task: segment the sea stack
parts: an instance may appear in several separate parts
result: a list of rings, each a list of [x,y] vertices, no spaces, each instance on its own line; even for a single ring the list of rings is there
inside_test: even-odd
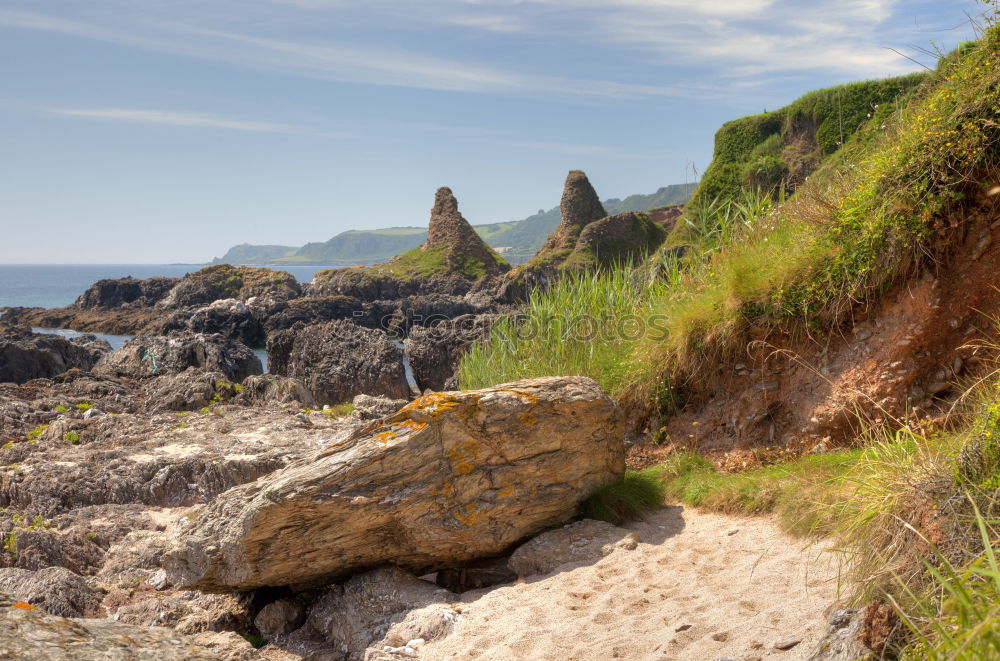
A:
[[[485,275],[496,275],[509,270],[509,265],[491,248],[485,243],[459,211],[457,200],[449,187],[441,187],[436,192],[428,229],[428,240],[419,250],[436,250],[442,252],[448,271],[461,272],[467,271],[467,265],[477,263],[481,264]]]
[[[608,216],[596,192],[583,171],[573,169],[567,175],[560,204],[561,222],[537,255],[535,259],[552,257],[557,259],[572,250],[583,228],[588,224]]]

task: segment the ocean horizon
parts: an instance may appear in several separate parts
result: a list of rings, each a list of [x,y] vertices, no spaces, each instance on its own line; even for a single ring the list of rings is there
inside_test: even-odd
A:
[[[54,308],[72,304],[91,285],[101,279],[132,277],[142,279],[159,276],[170,277],[181,277],[211,264],[176,264],[0,264],[0,307],[33,307]],[[291,274],[301,283],[310,282],[317,271],[344,266],[320,265],[294,265],[277,268]]]

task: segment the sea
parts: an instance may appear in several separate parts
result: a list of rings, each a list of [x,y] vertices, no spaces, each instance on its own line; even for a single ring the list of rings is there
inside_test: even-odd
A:
[[[93,283],[101,279],[131,277],[142,279],[156,276],[179,277],[202,268],[206,265],[178,264],[25,265],[0,265],[0,307],[60,307],[71,304]],[[318,271],[338,267],[297,265],[280,267],[291,274],[301,283],[309,282]],[[116,349],[120,348],[132,335],[118,335],[95,334],[106,340]],[[39,332],[47,332],[69,337],[82,334],[68,329],[34,329]],[[263,348],[253,348],[267,371],[267,356]]]

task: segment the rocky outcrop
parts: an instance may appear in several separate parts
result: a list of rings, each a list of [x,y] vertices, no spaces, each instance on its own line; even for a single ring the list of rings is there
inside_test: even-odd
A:
[[[560,204],[561,222],[535,257],[534,262],[560,262],[574,249],[577,239],[586,225],[607,216],[605,209],[585,173],[578,170],[568,172]]]
[[[79,344],[55,335],[34,333],[26,329],[11,329],[0,334],[0,382],[23,383],[31,379],[50,378],[73,368],[88,370],[94,365],[102,347],[86,340]]]
[[[31,605],[51,615],[66,617],[95,617],[99,615],[101,598],[105,595],[102,591],[93,587],[82,577],[62,567],[49,567],[35,571],[15,568],[0,568],[0,591]]]
[[[298,407],[314,408],[320,406],[309,390],[298,380],[271,373],[248,377],[242,382],[242,391],[237,394],[234,402],[246,406],[266,406],[291,405]]]
[[[457,387],[454,377],[459,361],[473,343],[482,339],[488,335],[494,315],[464,315],[454,319],[445,320],[433,326],[420,326],[412,328],[404,344],[417,385],[422,390],[443,390]]]
[[[562,268],[586,268],[630,262],[640,262],[655,251],[662,244],[666,237],[666,229],[652,222],[647,214],[632,212],[627,212],[607,217],[590,223],[582,229],[573,249],[562,264]]]
[[[233,489],[210,504],[179,537],[163,563],[173,584],[208,590],[242,590],[256,587],[317,583],[358,570],[387,563],[420,571],[499,553],[529,535],[573,517],[580,502],[596,490],[619,479],[624,470],[623,417],[619,407],[589,378],[556,377],[523,381],[478,391],[439,393],[424,396],[393,415],[332,444],[316,456],[294,464],[262,480]]]
[[[101,619],[88,620],[63,618],[47,614],[30,604],[0,593],[0,659],[30,659],[34,661],[181,661],[218,661],[248,658],[252,650],[248,644],[242,645],[243,651],[217,652],[164,627],[138,627]]]
[[[75,307],[106,309],[122,307],[150,307],[162,300],[173,287],[179,282],[180,278],[156,277],[142,280],[130,277],[115,279],[102,279],[90,286],[76,301]]]
[[[238,382],[251,375],[262,373],[263,369],[259,358],[243,343],[228,339],[218,334],[211,335],[185,332],[178,332],[163,336],[138,335],[126,343],[124,347],[105,356],[94,367],[94,372],[102,375],[125,376],[132,378],[146,378],[179,373],[191,367],[198,369],[222,372],[227,380]]]
[[[410,394],[402,361],[403,353],[383,332],[362,327],[345,320],[305,327],[299,326],[274,334],[268,342],[269,369],[273,373],[293,378],[302,383],[319,405],[333,405],[350,401],[358,394],[384,395],[393,398],[407,398]]]
[[[458,203],[451,190],[446,187],[437,189],[428,228],[428,240],[419,250],[426,252],[441,251],[445,267],[449,273],[456,273],[473,277],[493,276],[507,271],[510,267],[475,231],[458,210]]]
[[[174,308],[197,306],[204,306],[221,299],[235,298],[247,303],[250,299],[263,297],[278,301],[285,301],[301,296],[301,287],[292,275],[284,271],[275,271],[267,268],[237,267],[225,264],[206,267],[195,273],[188,274],[178,282],[164,299],[158,304],[163,307]]]
[[[809,661],[855,661],[869,657],[871,652],[861,641],[861,631],[865,616],[865,610],[849,609],[840,608],[833,611],[830,615],[826,633],[809,658]]]
[[[483,241],[459,211],[457,201],[449,188],[444,187],[437,190],[430,218],[427,241],[417,248],[398,256],[383,264],[373,266],[331,270],[317,273],[307,290],[309,296],[349,296],[364,301],[389,300],[415,295],[436,294],[461,296],[471,291],[478,283],[503,274],[511,268],[506,261]]]
[[[220,334],[230,339],[239,341],[250,347],[263,347],[266,340],[263,326],[247,305],[237,299],[230,298],[217,300],[203,307],[192,310],[183,310],[172,313],[161,321],[151,323],[146,328],[146,334],[164,334],[174,331],[189,331],[195,333]]]

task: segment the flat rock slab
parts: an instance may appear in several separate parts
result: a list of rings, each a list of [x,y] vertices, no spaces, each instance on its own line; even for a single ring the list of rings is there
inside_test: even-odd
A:
[[[595,491],[618,480],[624,472],[623,413],[593,380],[581,377],[554,377],[528,380],[482,390],[429,394],[307,459],[300,460],[268,476],[225,492],[198,514],[189,528],[180,533],[163,563],[173,585],[216,591],[245,590],[266,586],[318,584],[352,572],[389,563],[420,572],[499,553],[538,531],[564,522],[575,514],[579,503]]]

